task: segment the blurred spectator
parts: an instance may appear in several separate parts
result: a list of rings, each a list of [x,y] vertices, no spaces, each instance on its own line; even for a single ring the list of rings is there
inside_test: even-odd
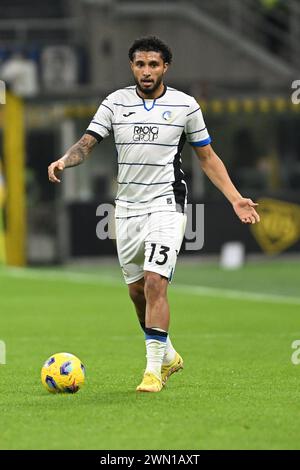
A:
[[[13,93],[21,97],[28,98],[36,96],[39,90],[37,64],[32,60],[27,58],[22,51],[15,51],[2,65],[0,71],[0,76],[2,80],[4,80]]]
[[[66,90],[75,86],[78,82],[78,62],[76,53],[72,47],[66,46],[48,46],[43,50],[41,59],[42,77],[43,84],[46,89],[51,91]]]
[[[282,54],[284,45],[285,45],[284,36],[288,32],[289,28],[289,12],[287,2],[284,0],[259,0],[259,8],[262,13],[263,17],[263,29],[265,33],[266,37],[266,44],[271,53],[278,54]]]
[[[239,185],[242,188],[249,188],[260,189],[265,187],[265,176],[258,172],[256,168],[258,156],[258,149],[254,141],[254,137],[250,129],[244,128],[240,128],[233,137],[233,152],[232,173],[232,177],[235,183]]]
[[[243,189],[264,189],[274,190],[279,189],[281,185],[280,174],[280,164],[277,152],[272,142],[265,142],[263,146],[257,144],[252,131],[246,128],[241,128],[236,133],[233,139],[233,153],[234,157],[233,164],[232,173],[234,181]]]
[[[5,47],[0,47],[0,64],[1,64],[6,60],[7,60],[9,56],[9,52],[7,48]]]

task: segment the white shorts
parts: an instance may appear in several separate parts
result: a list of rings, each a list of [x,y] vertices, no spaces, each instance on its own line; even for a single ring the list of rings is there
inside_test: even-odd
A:
[[[177,257],[181,246],[185,231],[186,223],[186,215],[178,212],[165,211],[124,218],[116,218],[116,236],[118,256],[126,284],[130,284],[144,277],[144,271],[149,271],[157,273],[167,278],[171,281],[175,268]]]

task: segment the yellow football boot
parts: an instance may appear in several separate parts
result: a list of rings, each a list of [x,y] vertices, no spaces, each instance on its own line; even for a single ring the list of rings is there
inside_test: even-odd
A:
[[[159,378],[155,375],[149,372],[146,372],[143,377],[143,379],[141,383],[136,389],[136,391],[143,392],[157,392],[161,391],[162,387],[162,382],[160,378]]]
[[[183,360],[181,356],[176,352],[175,358],[172,362],[168,364],[162,365],[161,371],[162,381],[163,386],[165,385],[168,379],[173,373],[177,372],[181,369],[183,369]]]

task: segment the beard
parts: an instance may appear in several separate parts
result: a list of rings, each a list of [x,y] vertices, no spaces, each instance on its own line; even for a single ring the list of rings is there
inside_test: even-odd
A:
[[[135,78],[135,82],[139,90],[146,95],[149,95],[154,93],[160,86],[162,82],[163,76],[162,74],[156,81],[155,83],[154,81],[151,87],[143,87],[143,84],[139,82],[137,78]]]

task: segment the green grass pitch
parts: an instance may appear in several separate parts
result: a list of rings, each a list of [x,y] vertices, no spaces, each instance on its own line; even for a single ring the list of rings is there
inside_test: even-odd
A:
[[[278,262],[248,265],[240,271],[226,272],[213,265],[183,265],[179,260],[175,281],[169,291],[171,310],[171,339],[185,361],[185,370],[172,376],[164,390],[157,394],[136,394],[135,389],[141,378],[145,362],[144,340],[117,267],[69,268],[65,270],[0,270],[0,308],[1,320],[0,339],[6,342],[7,364],[0,366],[0,449],[281,449],[299,449],[300,399],[300,366],[291,364],[292,342],[300,337],[300,267],[298,263]],[[63,351],[75,353],[86,365],[87,375],[85,387],[75,395],[51,395],[40,384],[40,370],[43,363],[51,354]]]

